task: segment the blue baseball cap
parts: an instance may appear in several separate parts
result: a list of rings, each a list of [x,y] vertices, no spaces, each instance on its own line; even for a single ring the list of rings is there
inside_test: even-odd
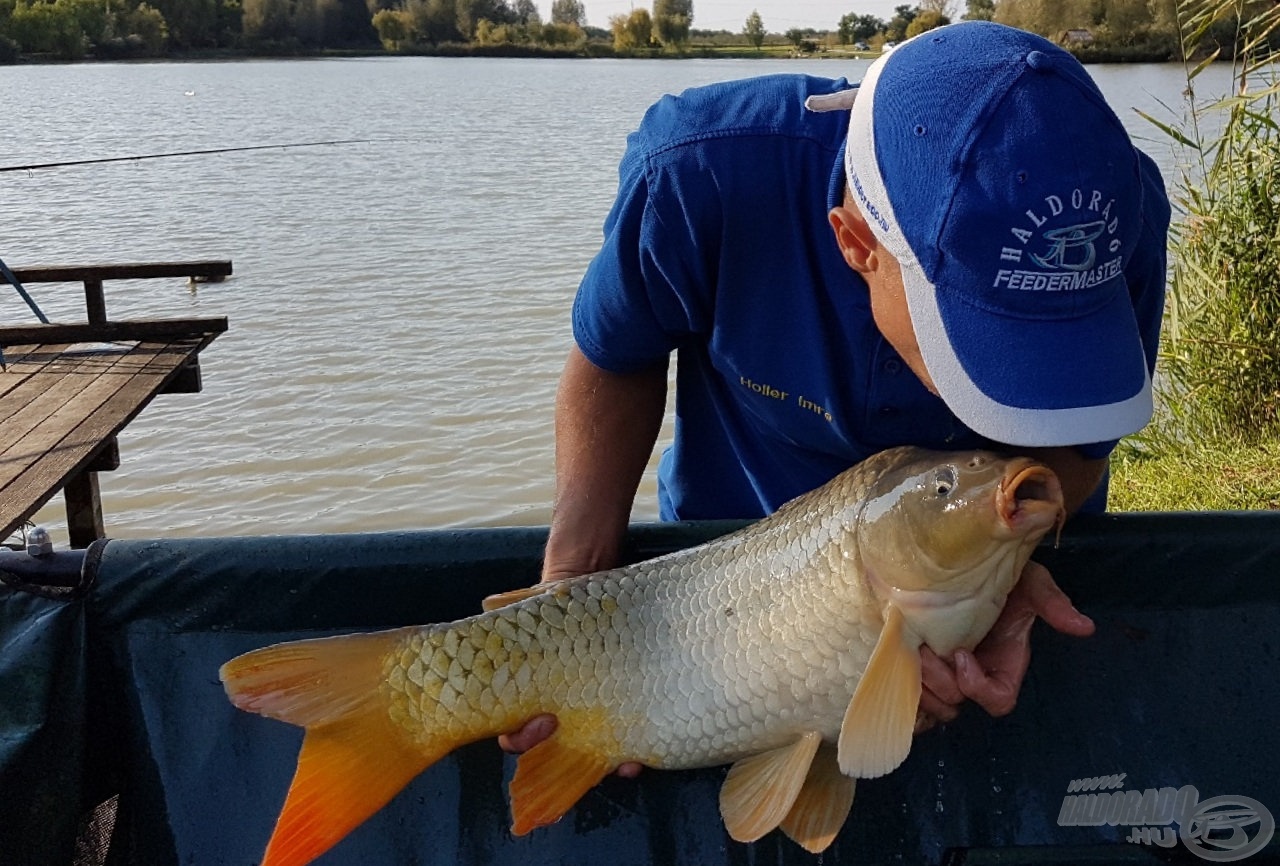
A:
[[[879,240],[900,262],[909,310],[925,365],[941,397],[961,421],[983,436],[1015,446],[1058,446],[1115,440],[1143,428],[1152,416],[1151,382],[1124,271],[1138,241],[1143,217],[1139,156],[1122,124],[1077,59],[1038,35],[988,22],[966,22],[931,30],[903,43],[872,64],[854,97],[844,160],[849,192]]]

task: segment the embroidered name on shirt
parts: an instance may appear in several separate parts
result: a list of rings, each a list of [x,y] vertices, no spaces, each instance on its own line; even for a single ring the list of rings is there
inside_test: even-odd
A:
[[[740,383],[751,390],[757,393],[775,399],[784,400],[788,397],[788,392],[779,390],[767,385],[758,384],[744,376],[740,376]]]
[[[786,401],[792,396],[789,392],[780,390],[766,384],[757,383],[744,376],[740,376],[740,384],[757,394],[781,401]],[[829,423],[833,420],[832,414],[822,406],[801,395],[794,395],[796,405],[821,417]]]

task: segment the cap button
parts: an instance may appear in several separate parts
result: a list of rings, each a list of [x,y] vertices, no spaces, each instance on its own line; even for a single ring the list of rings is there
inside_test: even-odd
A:
[[[1045,70],[1049,69],[1051,65],[1051,61],[1048,55],[1038,50],[1033,50],[1027,54],[1025,60],[1028,66],[1036,70]]]

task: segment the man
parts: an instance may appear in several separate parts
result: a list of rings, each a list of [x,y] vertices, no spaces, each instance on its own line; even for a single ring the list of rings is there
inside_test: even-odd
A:
[[[587,270],[573,309],[576,345],[567,362],[557,400],[556,504],[542,574],[546,581],[614,566],[634,495],[664,415],[668,355],[678,353],[675,438],[660,464],[659,491],[663,519],[759,517],[879,450],[904,443],[942,449],[985,447],[1031,453],[1059,473],[1069,512],[1103,507],[1107,456],[1118,439],[1142,428],[1152,415],[1151,384],[1163,303],[1169,206],[1156,165],[1134,148],[1119,120],[1075,58],[1038,36],[987,22],[967,22],[927,32],[877,60],[856,91],[842,81],[778,75],[699,88],[658,101],[629,140],[617,201],[606,221],[604,245]],[[1011,711],[1029,660],[1029,631],[1037,615],[1064,634],[1088,635],[1094,624],[1074,608],[1043,567],[1031,563],[985,643],[946,662],[924,649],[922,719],[950,721],[968,698],[996,716]],[[521,751],[552,732],[555,718],[542,715],[503,742]]]

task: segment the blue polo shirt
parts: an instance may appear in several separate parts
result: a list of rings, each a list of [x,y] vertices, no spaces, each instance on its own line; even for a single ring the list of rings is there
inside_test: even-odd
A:
[[[586,271],[573,307],[574,339],[589,361],[617,374],[639,371],[677,353],[675,438],[659,462],[659,494],[662,519],[750,518],[762,516],[880,450],[902,444],[953,450],[993,445],[962,424],[912,373],[880,334],[872,319],[867,285],[840,255],[827,215],[843,198],[842,156],[849,112],[812,113],[803,107],[807,95],[845,90],[849,82],[795,75],[779,75],[710,85],[663,98],[648,110],[620,163],[620,191],[604,225],[604,244]],[[1112,442],[1085,449],[1092,456],[1105,456]],[[1150,352],[1152,364],[1160,318],[1156,309]],[[1163,257],[1159,262],[1162,304]]]

